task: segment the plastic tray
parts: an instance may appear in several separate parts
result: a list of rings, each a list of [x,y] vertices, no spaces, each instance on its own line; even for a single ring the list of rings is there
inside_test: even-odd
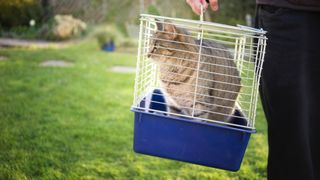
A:
[[[212,123],[197,121],[169,116],[164,113],[162,114],[153,112],[152,109],[164,111],[166,106],[161,103],[148,103],[149,110],[139,110],[134,108],[131,110],[135,112],[134,131],[134,152],[166,158],[217,168],[234,171],[239,170],[251,133],[255,133],[255,130],[239,128]],[[151,97],[152,101],[165,102],[159,90],[154,90],[160,95],[154,95]],[[240,118],[233,118],[232,121],[238,124],[246,123]],[[140,105],[141,106],[145,106],[146,97]],[[235,112],[241,115],[241,112],[237,111]]]

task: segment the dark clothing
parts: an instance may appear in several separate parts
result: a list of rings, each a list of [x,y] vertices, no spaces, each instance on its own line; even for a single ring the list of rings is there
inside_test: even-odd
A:
[[[256,0],[257,4],[262,5],[269,5],[278,7],[282,7],[287,8],[299,10],[316,11],[320,11],[320,0]]]
[[[264,64],[262,74],[260,90],[263,106],[268,123],[268,141],[269,145],[268,168],[268,179],[273,180],[320,180],[320,45],[320,12],[302,11],[265,5],[259,5],[257,11],[257,16],[256,20],[257,26],[267,31],[267,38],[268,38]]]

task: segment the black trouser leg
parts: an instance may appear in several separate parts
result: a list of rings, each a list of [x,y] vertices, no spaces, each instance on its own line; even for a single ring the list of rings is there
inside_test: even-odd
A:
[[[260,90],[263,106],[268,123],[268,138],[269,146],[268,169],[268,179],[275,180],[292,180],[296,179],[307,180],[320,180],[320,70],[320,12],[299,11],[288,9],[262,5],[257,8],[257,25],[267,31],[268,38],[265,59],[262,74]]]

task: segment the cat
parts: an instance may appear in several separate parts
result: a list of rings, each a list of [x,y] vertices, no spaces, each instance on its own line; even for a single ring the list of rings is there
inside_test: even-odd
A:
[[[203,39],[202,44],[200,64],[198,63],[199,53],[199,48],[200,40],[193,38],[187,30],[183,28],[177,27],[169,21],[160,22],[156,21],[157,29],[151,38],[150,49],[147,56],[159,66],[159,71],[160,85],[164,92],[166,99],[169,112],[179,114],[190,116],[192,115],[197,118],[208,119],[217,121],[230,122],[230,116],[234,111],[237,98],[241,88],[241,79],[238,71],[230,53],[226,47],[214,41]],[[197,84],[197,89],[194,88]]]

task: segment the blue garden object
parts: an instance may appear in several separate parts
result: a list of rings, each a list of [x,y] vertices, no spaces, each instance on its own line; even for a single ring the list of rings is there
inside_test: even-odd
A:
[[[198,121],[170,116],[163,113],[157,113],[154,111],[163,111],[166,109],[165,104],[165,100],[160,90],[155,89],[152,94],[150,100],[148,100],[148,96],[141,101],[140,107],[147,106],[148,111],[140,110],[134,108],[131,110],[135,113],[134,132],[134,152],[166,158],[217,168],[234,171],[239,170],[251,133],[255,133],[255,130],[234,127],[205,122]],[[237,123],[244,126],[247,121],[241,120],[243,118],[233,118],[231,122]],[[240,111],[234,112],[242,116]]]
[[[113,41],[110,41],[106,43],[102,46],[102,50],[109,52],[113,52],[115,49],[115,45]]]

